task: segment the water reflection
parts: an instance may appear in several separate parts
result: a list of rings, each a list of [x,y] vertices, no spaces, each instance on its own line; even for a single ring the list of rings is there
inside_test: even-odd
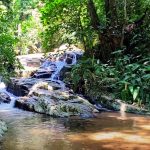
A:
[[[12,110],[9,112],[0,112],[0,116],[6,121],[8,122],[9,126],[9,132],[5,136],[5,137],[0,145],[0,150],[115,150],[125,150],[123,149],[132,150],[137,150],[144,149],[148,150],[150,146],[150,120],[149,122],[150,117],[137,116],[133,115],[126,115],[126,119],[121,119],[120,114],[118,113],[103,113],[99,114],[96,118],[90,119],[69,118],[71,119],[64,118],[64,119],[58,118],[60,119],[53,118],[19,110]]]

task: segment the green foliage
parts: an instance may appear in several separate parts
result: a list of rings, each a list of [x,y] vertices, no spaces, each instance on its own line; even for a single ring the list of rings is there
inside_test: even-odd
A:
[[[0,76],[3,76],[5,78],[9,77],[14,70],[15,65],[17,65],[17,62],[15,56],[14,47],[17,40],[14,36],[13,33],[13,26],[11,22],[12,20],[12,10],[7,8],[3,3],[0,3],[0,35]]]
[[[99,63],[99,61],[94,59],[95,58],[91,59],[90,58],[81,60],[76,66],[74,66],[71,72],[70,76],[68,76],[67,81],[71,82],[72,87],[75,91],[80,92],[80,91],[93,99],[100,99],[100,96],[105,93],[106,94],[111,93],[111,95],[115,95],[116,97],[121,99],[131,104],[136,102],[140,107],[143,104],[147,106],[150,106],[150,69],[150,59],[148,58],[132,63],[130,62],[134,59],[130,56],[120,56],[120,51],[116,51],[116,52],[112,54],[118,56],[114,62],[113,65]]]
[[[145,1],[141,0],[129,0],[125,1],[115,0],[109,1],[110,5],[106,6],[107,1],[95,0],[55,0],[51,1],[47,0],[42,0],[43,6],[41,10],[42,18],[42,22],[45,28],[44,32],[42,34],[43,43],[43,47],[48,51],[53,48],[58,47],[63,43],[73,43],[81,45],[86,50],[89,57],[90,57],[94,54],[96,59],[97,58],[106,63],[110,59],[110,54],[123,46],[127,47],[123,50],[127,53],[131,54],[135,54],[139,53],[144,50],[144,51],[148,50],[149,36],[149,10],[150,6],[148,2],[149,0]],[[142,17],[146,9],[148,9],[146,17],[141,21],[140,25],[135,24],[135,29],[127,35],[125,34],[124,30],[130,23],[134,24]],[[92,10],[88,8],[88,2],[93,2],[96,10]],[[95,16],[91,17],[93,13],[97,14],[98,18]],[[142,44],[138,41],[142,40]],[[123,41],[127,40],[126,43]],[[106,11],[108,8],[108,12]]]
[[[104,5],[109,1],[93,0],[51,0],[53,1],[43,0],[43,6],[41,10],[42,18],[42,22],[45,28],[44,32],[42,33],[43,45],[48,52],[52,48],[57,47],[63,43],[81,44],[88,54],[89,58],[82,59],[72,70],[70,77],[68,79],[72,84],[75,91],[81,92],[92,97],[99,97],[104,92],[110,92],[115,93],[116,97],[120,98],[130,103],[146,104],[150,103],[149,86],[150,88],[149,74],[150,74],[149,70],[150,42],[150,5],[149,0],[128,0],[124,1],[116,0],[110,0],[108,6]],[[96,12],[94,10],[89,10],[88,5],[89,2],[93,2],[95,6]],[[133,29],[129,31],[126,30],[126,27],[133,27]],[[97,14],[98,18],[94,17],[89,13]],[[100,59],[102,63],[97,63],[96,59]]]
[[[82,60],[75,66],[73,68],[70,75],[66,80],[68,81],[68,80],[72,83],[72,87],[75,91],[84,93],[85,94],[93,98],[94,99],[98,99],[103,93],[107,93],[107,90],[111,90],[112,87],[113,89],[113,85],[116,81],[118,79],[113,77],[115,77],[119,74],[118,73],[115,69],[115,68],[106,64],[101,64],[98,60],[89,58],[88,59],[84,59]]]
[[[47,0],[43,0],[44,4],[45,4],[43,8],[41,9],[42,17],[42,22],[45,27],[45,30],[42,35],[43,39],[43,46],[47,51],[51,48],[57,47],[63,43],[72,43],[79,44],[84,46],[84,48],[88,47],[90,48],[93,43],[95,39],[96,35],[90,24],[90,21],[87,10],[87,1],[85,0],[78,0],[80,1],[74,0],[55,0],[51,1]]]
[[[150,96],[149,92],[150,82],[150,71],[148,70],[148,66],[144,64],[136,63],[132,63],[134,64],[129,64],[124,67],[124,71],[122,75],[121,76],[120,80],[117,84],[117,85],[121,92],[121,98],[127,101],[132,103],[135,102],[139,104],[140,106],[143,102],[145,104],[150,102]]]
[[[39,46],[36,46],[36,44],[39,45],[41,41],[39,37],[39,32],[43,31],[42,30],[42,26],[40,22],[40,16],[37,6],[38,8],[39,1],[37,0],[14,0],[13,3],[12,7],[13,13],[13,20],[15,36],[19,39],[19,41],[16,46],[16,52],[18,55],[32,53],[39,52],[40,50]]]
[[[138,103],[139,105],[143,104],[147,104],[147,106],[150,102],[150,96],[149,92],[150,82],[150,72],[149,68],[150,64],[149,53],[146,53],[146,50],[138,56],[135,57],[134,55],[124,55],[122,50],[113,53],[113,55],[115,58],[114,62],[114,66],[119,72],[119,82],[118,82],[114,85],[119,89],[118,92],[118,97],[130,103]]]

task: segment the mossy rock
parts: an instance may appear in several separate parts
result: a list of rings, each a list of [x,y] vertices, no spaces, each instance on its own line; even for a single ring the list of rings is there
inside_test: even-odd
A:
[[[22,98],[16,101],[16,105],[15,106],[25,110],[34,111],[40,113],[46,114],[51,116],[60,117],[78,116],[85,117],[93,117],[93,114],[96,108],[87,101],[81,98],[79,99],[77,99],[65,101],[61,99],[52,99],[52,97],[50,96],[39,96],[41,97],[36,97],[34,101],[34,97]]]
[[[144,115],[150,115],[150,111],[147,110],[136,106],[132,105],[126,103],[121,100],[117,99],[114,99],[110,97],[106,96],[102,95],[104,96],[101,96],[101,102],[104,107],[111,110],[117,111],[121,111],[123,106],[124,108],[124,110],[122,111],[129,113],[139,114]]]

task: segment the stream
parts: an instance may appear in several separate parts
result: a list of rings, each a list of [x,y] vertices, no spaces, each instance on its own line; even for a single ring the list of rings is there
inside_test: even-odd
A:
[[[0,150],[144,150],[150,150],[150,117],[146,116],[129,114],[124,113],[123,110],[120,112],[108,112],[99,113],[95,114],[95,118],[85,119],[80,118],[76,117],[64,118],[54,118],[49,116],[20,110],[16,108],[12,108],[17,97],[7,92],[11,98],[11,104],[0,104],[0,118],[6,122],[8,126],[8,132],[5,134],[3,139],[0,143]],[[1,82],[0,87],[0,91],[5,91],[5,86]]]
[[[49,116],[34,113],[20,110],[12,107],[8,104],[2,104],[0,107],[0,116],[8,125],[8,130],[0,144],[0,150],[115,150],[142,150],[140,149],[149,150],[150,148],[150,117],[130,114],[114,113],[101,113],[97,114],[95,118],[89,119],[83,119],[74,117],[70,118],[53,118]]]

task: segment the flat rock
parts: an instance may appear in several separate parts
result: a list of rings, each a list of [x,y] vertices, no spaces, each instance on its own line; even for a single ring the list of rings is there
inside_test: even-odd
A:
[[[93,112],[94,114],[95,110],[94,106],[89,103],[86,101],[79,99],[64,101],[64,99],[52,99],[51,96],[45,96],[43,95],[39,97],[31,97],[21,98],[16,101],[15,106],[22,109],[30,111],[34,111],[36,112],[45,114],[56,117],[64,117],[75,116],[88,117],[93,117]]]

